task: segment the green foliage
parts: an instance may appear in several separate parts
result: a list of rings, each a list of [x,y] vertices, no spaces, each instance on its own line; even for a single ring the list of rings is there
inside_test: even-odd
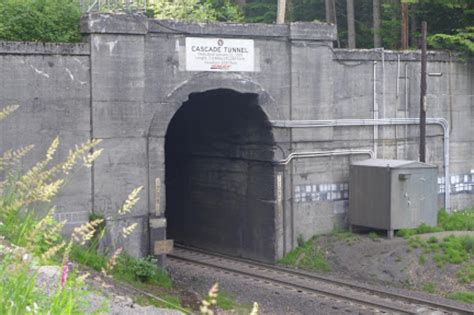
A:
[[[423,285],[422,290],[426,292],[434,294],[437,290],[437,288],[435,284],[433,283],[426,283],[424,284]]]
[[[246,3],[244,9],[245,17],[245,21],[251,23],[275,23],[276,19],[277,5],[276,1],[268,0],[251,0]]]
[[[111,274],[115,279],[134,284],[135,283],[145,283],[158,285],[163,288],[172,288],[172,283],[171,279],[167,273],[159,268],[156,263],[151,257],[143,258],[139,258],[133,257],[125,253],[123,253],[118,256],[116,264],[111,272]],[[88,247],[77,245],[73,245],[70,255],[70,259],[82,265],[87,266],[97,271],[100,271],[106,267],[108,259],[105,255],[99,253],[92,247]]]
[[[150,4],[149,11],[153,12],[153,17],[159,19],[169,19],[186,20],[204,22],[222,21],[235,22],[243,21],[243,16],[238,6],[234,5],[230,0],[179,0],[175,1],[169,0],[158,0]]]
[[[474,236],[455,236],[451,235],[451,236],[446,237],[441,241],[434,242],[432,239],[425,241],[418,237],[412,238],[408,241],[412,248],[420,248],[424,249],[425,253],[434,253],[433,260],[437,263],[438,267],[442,267],[445,263],[460,264],[469,260],[474,254]],[[420,258],[420,263],[424,264],[425,258],[422,263],[422,255]]]
[[[160,287],[167,288],[171,288],[172,282],[168,274],[164,271],[158,268],[156,262],[151,257],[143,258],[136,258],[124,253],[119,256],[117,260],[117,263],[112,272],[112,274],[116,279],[130,282],[139,282],[159,285]]]
[[[470,208],[472,209],[467,209],[460,211],[453,212],[449,214],[446,211],[442,210],[438,213],[438,225],[444,230],[448,231],[459,230],[474,231],[474,208]]]
[[[380,236],[375,232],[370,232],[368,235],[369,239],[371,239],[373,241],[378,241],[380,240]]]
[[[304,246],[305,241],[303,235],[299,234],[301,235],[298,235],[297,240],[297,246]]]
[[[464,29],[458,30],[456,34],[452,35],[444,34],[435,34],[428,37],[428,42],[431,47],[439,49],[443,49],[459,51],[465,53],[469,55],[474,55],[474,27],[468,27]]]
[[[219,290],[218,294],[216,298],[216,306],[224,311],[231,311],[231,313],[240,314],[250,314],[252,309],[252,305],[248,304],[240,304],[233,295],[229,294],[224,291]]]
[[[75,262],[79,263],[81,265],[87,266],[99,272],[106,267],[107,261],[107,257],[98,253],[92,246],[88,248],[77,244],[73,244],[71,250],[70,255],[70,259]]]
[[[337,240],[344,241],[349,245],[351,245],[357,241],[358,239],[359,241],[359,236],[355,234],[350,231],[336,228],[332,231],[331,235],[337,239]]]
[[[458,278],[461,283],[472,283],[470,282],[474,281],[474,263],[468,263],[466,264],[458,270],[457,275]]]
[[[231,310],[236,308],[237,304],[236,300],[232,297],[224,292],[220,291],[216,299],[217,303],[215,304],[220,308],[225,311]]]
[[[414,235],[419,234],[421,234],[439,232],[443,231],[444,230],[440,227],[434,227],[424,224],[422,224],[416,228],[412,228],[400,229],[396,234],[397,236],[407,238]]]
[[[421,265],[425,265],[426,261],[426,256],[422,255],[420,255],[419,258],[419,264]]]
[[[185,308],[181,308],[182,302],[180,298],[181,297],[171,295],[164,293],[160,293],[160,297],[167,302],[160,301],[144,295],[139,296],[133,301],[136,303],[140,305],[145,306],[151,305],[160,308],[167,308],[176,309],[182,312],[185,311],[185,314],[190,313],[191,313],[191,311]]]
[[[3,193],[0,197],[0,233],[5,239],[18,246],[24,247],[28,247],[31,252],[38,256],[44,253],[53,246],[58,244],[62,239],[60,232],[62,225],[53,217],[54,209],[49,212],[46,216],[41,217],[38,213],[45,212],[30,208],[25,208],[23,204],[19,201],[21,193],[16,189],[18,176],[10,175],[6,182],[6,186],[3,187]]]
[[[52,294],[48,295],[43,291],[35,286],[36,280],[36,274],[31,270],[32,263],[24,260],[20,257],[11,255],[3,257],[0,261],[0,314],[59,314],[63,315],[76,314],[85,314],[85,309],[87,302],[85,298],[84,283],[73,274],[69,274],[68,278],[63,288],[58,281],[56,288],[53,288]]]
[[[422,224],[416,228],[401,229],[395,234],[400,237],[408,238],[414,235],[421,234],[438,232],[447,231],[474,231],[474,209],[467,209],[459,211],[453,212],[448,214],[445,210],[440,210],[438,213],[438,226],[434,227],[424,224]],[[432,238],[428,241],[432,243],[437,241],[437,238]]]
[[[2,0],[0,3],[0,39],[6,40],[25,41],[60,42],[77,42],[81,40],[79,26],[80,14],[79,1],[75,0]]]
[[[34,309],[33,303],[36,302],[35,295],[35,284],[36,276],[29,274],[28,265],[20,265],[12,270],[9,266],[17,266],[17,261],[11,257],[3,257],[0,263],[0,314],[21,314],[26,312],[27,307]]]
[[[86,292],[87,291],[83,290],[84,284],[76,279],[78,278],[73,274],[69,274],[66,282],[63,289],[59,284],[54,294],[50,298],[49,306],[49,310],[48,314],[71,314],[86,313],[84,308],[87,304],[85,297]]]
[[[448,296],[448,298],[460,301],[467,303],[474,304],[474,292],[468,292],[458,291],[456,292],[450,293]]]
[[[314,242],[314,237],[303,244],[303,246],[299,246],[281,259],[279,261],[280,264],[291,266],[304,268],[312,270],[319,271],[327,272],[331,269],[324,255],[320,250],[316,248]]]

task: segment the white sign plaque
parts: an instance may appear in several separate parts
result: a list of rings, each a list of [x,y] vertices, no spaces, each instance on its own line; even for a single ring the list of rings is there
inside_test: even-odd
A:
[[[247,39],[210,38],[202,38],[188,37],[185,40],[186,54],[186,70],[189,71],[236,72],[251,72],[255,71],[255,60],[254,41]]]

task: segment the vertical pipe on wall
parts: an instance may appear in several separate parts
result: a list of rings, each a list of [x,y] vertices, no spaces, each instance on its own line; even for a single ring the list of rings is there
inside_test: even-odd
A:
[[[400,72],[400,56],[397,52],[397,69],[396,86],[396,98],[400,97],[399,96],[399,88]]]
[[[383,46],[381,49],[382,70],[382,79],[381,77],[382,83],[382,118],[384,118],[386,117],[385,98],[385,54]],[[385,142],[382,140],[382,158],[385,158]],[[384,135],[382,131],[382,139],[384,138]]]
[[[426,21],[422,21],[422,38],[421,61],[420,100],[420,129],[419,158],[421,162],[426,162],[426,100],[427,82],[426,78],[427,70],[427,59],[427,25]]]
[[[376,73],[376,69],[377,61],[374,61],[373,64],[373,119],[378,119],[378,110],[377,95],[376,80],[377,78]],[[378,126],[374,125],[373,128],[373,151],[375,155],[376,159],[377,157],[377,151],[378,131]]]
[[[405,102],[404,107],[405,117],[403,118],[408,118],[408,112],[409,92],[409,79],[407,70],[408,63],[405,63],[404,67],[405,79]],[[408,126],[406,125],[404,126],[405,136],[405,146],[404,144],[405,152],[405,158],[408,159],[408,153],[407,155],[408,149]]]

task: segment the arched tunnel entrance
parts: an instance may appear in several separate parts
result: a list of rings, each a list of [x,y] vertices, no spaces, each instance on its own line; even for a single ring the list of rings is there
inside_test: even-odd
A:
[[[258,94],[244,94],[228,89],[217,89],[199,93],[192,93],[175,114],[169,125],[165,141],[165,167],[167,234],[175,242],[236,256],[271,262],[275,257],[275,209],[274,172],[272,164],[274,140],[268,120],[258,103]]]

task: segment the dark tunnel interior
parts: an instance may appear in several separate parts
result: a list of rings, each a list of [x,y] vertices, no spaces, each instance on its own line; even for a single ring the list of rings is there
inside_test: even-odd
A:
[[[228,89],[218,89],[205,92],[191,94],[172,119],[168,128],[165,145],[166,181],[166,203],[167,231],[168,237],[179,243],[235,256],[264,261],[272,261],[275,256],[275,217],[274,174],[271,162],[273,155],[273,138],[268,120],[258,103],[257,94],[242,94]]]

